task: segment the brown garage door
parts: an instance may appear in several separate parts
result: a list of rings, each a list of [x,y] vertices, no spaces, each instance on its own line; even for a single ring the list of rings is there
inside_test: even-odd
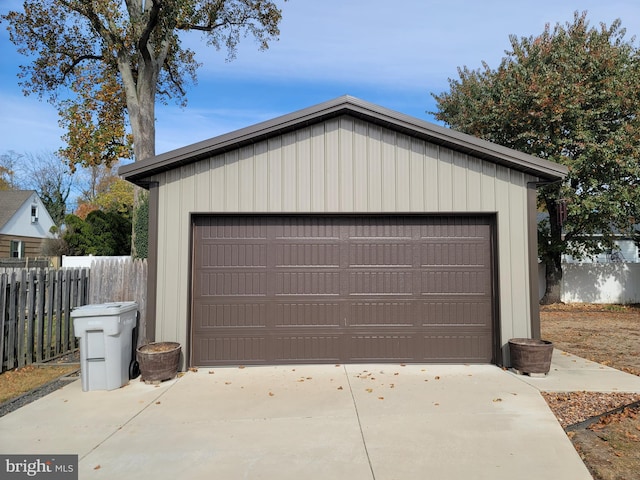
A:
[[[203,366],[249,364],[380,362],[490,362],[492,358],[492,217],[484,216],[291,216],[194,216],[193,291],[191,365]]]

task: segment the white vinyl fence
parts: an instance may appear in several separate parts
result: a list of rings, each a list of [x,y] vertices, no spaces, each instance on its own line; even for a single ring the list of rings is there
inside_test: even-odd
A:
[[[640,263],[613,263],[603,264],[591,263],[573,264],[563,263],[562,298],[563,303],[627,304],[640,303]]]

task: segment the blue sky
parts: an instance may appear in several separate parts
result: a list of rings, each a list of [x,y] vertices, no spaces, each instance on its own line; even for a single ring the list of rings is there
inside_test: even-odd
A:
[[[198,84],[189,89],[187,108],[171,105],[157,107],[157,153],[168,151],[347,94],[429,121],[434,119],[426,112],[436,110],[431,94],[448,90],[448,78],[456,78],[459,65],[477,69],[483,60],[493,67],[497,66],[509,45],[508,35],[527,36],[540,34],[546,24],[573,20],[573,12],[587,10],[592,25],[620,18],[629,38],[640,33],[640,3],[636,0],[516,0],[401,0],[394,2],[378,0],[276,0],[283,10],[280,40],[261,53],[249,37],[241,43],[236,61],[225,63],[225,53],[209,48],[195,35],[189,40],[203,66],[198,73]],[[18,66],[28,60],[17,54],[3,24],[0,28],[0,154],[12,151],[35,154],[56,151],[62,144],[56,111],[51,105],[33,96],[24,97],[17,82]],[[1,0],[0,13],[21,8],[20,0]]]

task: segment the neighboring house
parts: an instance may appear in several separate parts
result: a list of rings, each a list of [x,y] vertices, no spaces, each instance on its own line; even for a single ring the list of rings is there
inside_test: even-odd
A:
[[[615,247],[612,249],[604,251],[592,257],[585,257],[579,260],[568,254],[562,254],[562,262],[571,264],[580,263],[640,263],[640,253],[635,239],[628,235],[618,234],[614,241]],[[539,212],[537,216],[538,222],[546,221],[549,216],[547,212]],[[640,233],[640,226],[636,225],[635,228],[636,232]],[[595,239],[599,235],[594,235]]]
[[[43,240],[50,236],[50,230],[55,224],[41,200],[35,191],[27,190],[19,191],[9,190],[0,192],[0,258],[14,258],[19,259],[41,257],[41,249]]]
[[[539,337],[536,213],[536,184],[542,181],[555,181],[567,175],[567,168],[347,96],[119,168],[122,177],[150,191],[149,263],[147,334],[157,341],[179,341],[183,346],[185,366],[369,362],[428,362],[508,364],[508,340],[513,337]]]
[[[570,255],[563,255],[562,260],[565,263],[640,263],[640,258],[637,246],[634,239],[620,235],[618,239],[614,240],[615,247],[611,250],[607,250],[593,257],[586,257],[582,259],[576,259]]]

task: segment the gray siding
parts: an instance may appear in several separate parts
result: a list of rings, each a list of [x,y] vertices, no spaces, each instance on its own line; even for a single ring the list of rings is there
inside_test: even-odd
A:
[[[186,344],[188,332],[190,242],[191,234],[190,213],[229,212],[277,213],[312,212],[318,213],[380,212],[497,212],[500,312],[502,344],[512,337],[529,337],[530,329],[527,218],[527,182],[536,181],[535,177],[347,116],[343,116],[278,136],[154,176],[160,187],[158,255],[157,340],[173,340]]]

